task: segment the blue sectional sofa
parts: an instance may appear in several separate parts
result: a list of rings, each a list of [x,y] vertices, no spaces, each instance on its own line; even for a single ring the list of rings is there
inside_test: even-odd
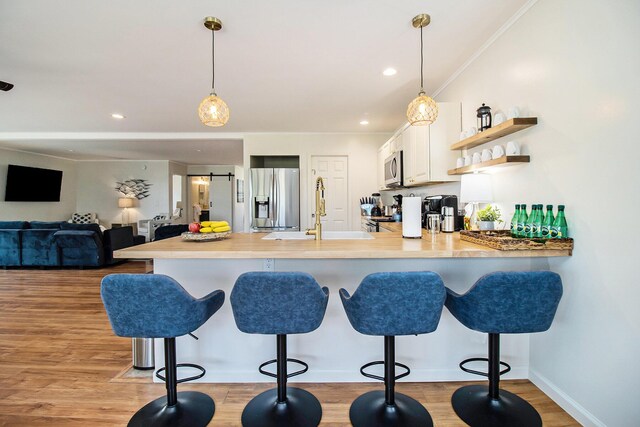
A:
[[[135,239],[132,227],[123,227],[106,230],[103,234],[97,224],[73,224],[62,221],[58,222],[24,221],[0,221],[0,266],[5,267],[21,266],[26,267],[40,266],[59,267],[67,266],[86,267],[97,267],[112,264],[116,262],[113,257],[113,251],[140,243],[140,239]]]
[[[0,265],[5,266],[21,266],[21,230],[28,228],[29,224],[23,221],[4,221],[0,223]]]

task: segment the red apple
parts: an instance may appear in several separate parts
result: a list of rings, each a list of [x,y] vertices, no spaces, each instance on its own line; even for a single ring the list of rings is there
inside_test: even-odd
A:
[[[200,223],[194,222],[189,224],[188,229],[191,233],[197,233],[199,232],[201,227]]]

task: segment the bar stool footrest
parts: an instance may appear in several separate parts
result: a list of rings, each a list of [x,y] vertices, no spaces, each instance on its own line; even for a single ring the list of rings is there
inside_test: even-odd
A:
[[[459,365],[460,369],[468,373],[481,376],[488,377],[488,373],[474,370],[465,367],[466,364],[472,362],[479,362],[477,361],[485,362],[489,362],[488,358],[470,358],[462,361]],[[499,376],[508,373],[511,369],[510,365],[505,362],[499,361],[500,365],[504,366],[505,368],[504,370],[500,371]]]
[[[178,368],[184,367],[196,369],[201,373],[191,377],[187,377],[182,379],[177,380],[176,383],[179,384],[185,382],[192,381],[201,378],[206,374],[206,370],[201,366],[196,364],[186,363],[180,363],[175,365]],[[162,367],[156,371],[155,376],[162,381],[166,382],[166,378],[159,373],[166,371],[166,367]]]
[[[300,375],[308,371],[308,364],[300,360],[291,358],[286,358],[287,362],[296,363],[303,366],[303,369],[292,373],[287,373],[287,379],[295,376]],[[264,375],[274,378],[277,378],[277,375],[273,373],[264,370],[263,368],[269,365],[277,362],[277,358],[263,363],[259,367],[259,372]]]
[[[381,381],[384,381],[386,378],[379,376],[365,372],[366,368],[377,365],[384,365],[384,361],[374,361],[368,363],[364,365],[360,368],[360,372],[363,376]],[[410,374],[410,368],[402,363],[395,362],[395,366],[405,369],[407,371],[395,376],[395,380],[397,380],[407,376]]]

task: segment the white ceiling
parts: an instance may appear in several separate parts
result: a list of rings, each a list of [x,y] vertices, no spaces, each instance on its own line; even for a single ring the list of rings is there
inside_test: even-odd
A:
[[[243,145],[241,139],[129,139],[63,139],[30,139],[14,141],[5,141],[0,143],[0,147],[78,160],[171,160],[185,164],[228,165],[243,165]]]
[[[0,92],[0,133],[115,132],[137,132],[206,133],[210,141],[222,133],[269,132],[391,132],[402,123],[408,103],[419,90],[419,31],[410,26],[413,15],[426,12],[432,16],[432,24],[425,29],[425,89],[432,94],[503,25],[527,0],[429,0],[323,0],[168,1],[86,0],[0,0],[0,79],[16,84],[11,92]],[[161,143],[122,141],[74,141],[67,146],[61,141],[44,145],[40,135],[40,144],[20,138],[1,138],[0,146],[12,145],[32,150],[50,148],[52,154],[73,157],[74,144],[84,144],[83,156],[138,158],[142,155],[168,155],[175,161],[184,147],[169,139]],[[208,14],[221,18],[224,28],[216,34],[216,91],[230,106],[231,118],[224,128],[209,128],[200,124],[195,111],[200,100],[209,93],[211,74],[211,36],[201,23]],[[381,75],[385,67],[395,67],[399,72],[391,78]],[[116,111],[128,118],[117,121],[109,116]],[[358,123],[364,118],[371,123],[365,127]]]

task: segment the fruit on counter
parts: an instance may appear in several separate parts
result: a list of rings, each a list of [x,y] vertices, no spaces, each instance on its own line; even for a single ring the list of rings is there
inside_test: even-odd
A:
[[[203,221],[200,223],[193,223],[189,224],[189,231],[193,233],[217,233],[230,231],[231,229],[227,221]]]
[[[203,221],[200,223],[202,227],[208,227],[215,228],[225,226],[229,226],[228,222],[226,221]]]
[[[230,226],[226,225],[228,226],[214,227],[216,228],[210,227],[204,227],[200,228],[200,233],[215,233],[226,232],[231,230]]]

